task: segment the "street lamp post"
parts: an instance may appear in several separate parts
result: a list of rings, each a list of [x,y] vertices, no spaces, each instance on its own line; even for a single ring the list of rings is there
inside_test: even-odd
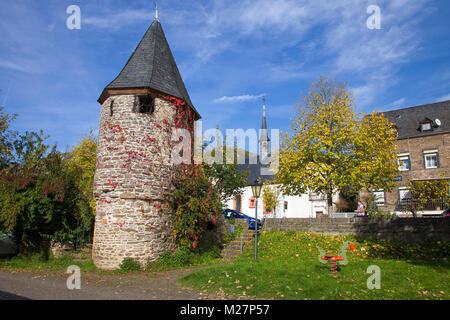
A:
[[[253,196],[255,199],[255,220],[254,224],[255,230],[255,235],[254,254],[254,260],[258,259],[257,258],[257,251],[258,231],[258,222],[257,218],[258,212],[258,199],[260,196],[262,185],[258,179],[257,179],[251,187],[252,189]]]

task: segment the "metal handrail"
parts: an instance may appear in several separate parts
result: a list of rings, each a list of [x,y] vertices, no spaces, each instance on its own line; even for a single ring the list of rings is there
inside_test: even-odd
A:
[[[423,211],[423,210],[434,211],[445,210],[450,204],[450,198],[446,199],[433,199],[423,202],[419,200],[414,199],[410,199],[398,200],[396,203],[396,210],[400,211],[409,210],[413,209]]]

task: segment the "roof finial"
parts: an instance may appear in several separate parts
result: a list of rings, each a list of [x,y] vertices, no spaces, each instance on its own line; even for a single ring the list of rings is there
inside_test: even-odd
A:
[[[158,6],[156,2],[155,3],[155,19],[158,20]]]

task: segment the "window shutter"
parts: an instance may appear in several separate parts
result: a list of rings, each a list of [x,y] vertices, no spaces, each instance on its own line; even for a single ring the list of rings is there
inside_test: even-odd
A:
[[[439,154],[440,153],[436,153],[437,167],[438,169],[440,167]]]

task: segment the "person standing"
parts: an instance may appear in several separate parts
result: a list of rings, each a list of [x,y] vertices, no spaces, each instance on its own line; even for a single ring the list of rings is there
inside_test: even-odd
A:
[[[365,206],[362,201],[358,201],[358,207],[356,211],[355,209],[355,213],[357,213],[357,216],[360,217],[364,217],[365,215]]]

